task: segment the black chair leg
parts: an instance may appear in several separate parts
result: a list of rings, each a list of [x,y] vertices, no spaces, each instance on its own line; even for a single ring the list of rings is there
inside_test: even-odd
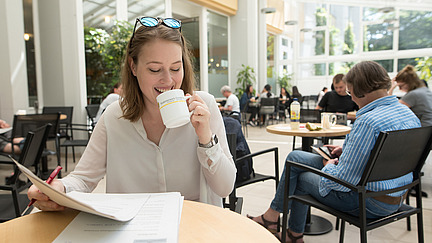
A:
[[[21,215],[21,213],[19,207],[18,194],[16,190],[13,190],[12,193],[13,200],[15,208],[16,217],[20,217]]]
[[[340,220],[343,222],[341,222],[340,233],[340,237],[339,242],[342,243],[344,242],[344,236],[345,226],[345,222],[344,220]],[[339,223],[340,219],[338,217],[337,219],[337,223]]]
[[[73,146],[72,145],[73,159],[74,164],[75,162],[75,151]]]
[[[335,230],[339,230],[340,219],[337,217],[336,219]]]
[[[68,164],[67,160],[68,154],[68,148],[69,147],[65,146],[65,171],[68,171]]]
[[[411,231],[411,219],[409,215],[407,218],[407,230],[410,231]],[[410,198],[409,192],[406,198],[406,204],[409,205],[410,205],[410,203],[409,196]]]

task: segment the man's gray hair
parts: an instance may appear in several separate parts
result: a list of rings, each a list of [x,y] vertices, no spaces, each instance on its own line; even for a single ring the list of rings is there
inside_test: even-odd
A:
[[[230,87],[227,85],[223,85],[225,86],[221,87],[220,92],[223,93],[227,91],[228,92],[232,92]]]

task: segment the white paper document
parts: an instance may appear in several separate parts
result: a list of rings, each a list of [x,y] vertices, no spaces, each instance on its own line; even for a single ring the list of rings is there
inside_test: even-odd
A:
[[[100,194],[102,195],[88,193],[74,192],[66,194],[53,189],[50,185],[40,179],[24,166],[15,160],[13,160],[18,167],[40,191],[47,195],[52,200],[60,205],[93,214],[120,221],[127,221],[132,219],[139,211],[149,198],[150,197],[134,197],[127,194]]]
[[[96,243],[100,242],[143,243],[174,243],[178,242],[178,236],[183,200],[179,193],[156,193],[154,194],[128,194],[135,197],[148,197],[148,199],[137,215],[131,220],[127,222],[121,222],[108,219],[85,213],[80,213],[64,230],[55,240],[56,243],[65,242],[69,243],[78,242],[87,242]]]

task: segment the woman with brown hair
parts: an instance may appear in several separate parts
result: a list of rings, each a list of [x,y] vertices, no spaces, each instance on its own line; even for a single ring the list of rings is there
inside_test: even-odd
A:
[[[392,81],[392,86],[389,92],[391,95],[396,86],[398,86],[400,90],[407,93],[398,101],[401,103],[409,107],[417,116],[420,119],[422,126],[432,126],[432,93],[430,89],[425,86],[424,82],[420,80],[416,73],[415,67],[408,65],[400,71]]]
[[[76,191],[91,192],[102,178],[106,175],[106,193],[179,192],[187,199],[222,206],[222,198],[227,197],[233,189],[236,175],[236,170],[227,143],[222,117],[213,96],[205,92],[194,91],[195,81],[189,51],[181,31],[181,21],[171,18],[142,17],[137,19],[133,34],[127,47],[122,73],[123,99],[110,105],[102,115],[96,126],[88,145],[75,170],[62,180],[54,180],[51,185],[59,191]],[[160,94],[171,89],[179,89],[192,96],[187,102],[189,109],[192,113],[189,123],[176,128],[167,128],[163,123],[156,98]],[[65,208],[55,203],[33,186],[29,189],[28,196],[37,200],[35,206],[43,210],[61,210]]]

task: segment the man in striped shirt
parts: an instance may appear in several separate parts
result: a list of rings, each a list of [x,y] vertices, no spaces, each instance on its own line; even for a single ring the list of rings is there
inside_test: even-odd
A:
[[[354,66],[343,79],[347,82],[347,93],[352,96],[352,99],[360,108],[356,115],[356,120],[342,147],[338,146],[327,145],[338,158],[327,161],[318,155],[301,151],[293,151],[288,155],[287,160],[301,162],[353,184],[358,184],[373,147],[381,131],[399,130],[420,127],[420,121],[410,109],[400,104],[395,96],[388,96],[387,91],[390,87],[391,81],[385,69],[375,62],[365,61]],[[289,194],[309,194],[321,202],[329,206],[354,215],[358,215],[358,194],[351,191],[349,189],[313,173],[305,172],[297,168],[291,168]],[[403,201],[403,192],[397,192],[387,196],[389,200],[383,201],[379,199],[371,198],[366,198],[367,218],[376,218],[385,216],[397,211]],[[308,206],[292,200],[289,222],[288,238],[294,243],[298,239],[301,243],[306,220]],[[283,209],[283,199],[285,171],[284,170],[275,196],[268,210],[261,217],[250,218],[263,225],[270,230],[276,229],[276,223],[280,213]],[[374,182],[367,185],[367,189],[371,191],[380,191],[408,184],[412,181],[412,174],[408,174],[399,178],[391,180]]]

